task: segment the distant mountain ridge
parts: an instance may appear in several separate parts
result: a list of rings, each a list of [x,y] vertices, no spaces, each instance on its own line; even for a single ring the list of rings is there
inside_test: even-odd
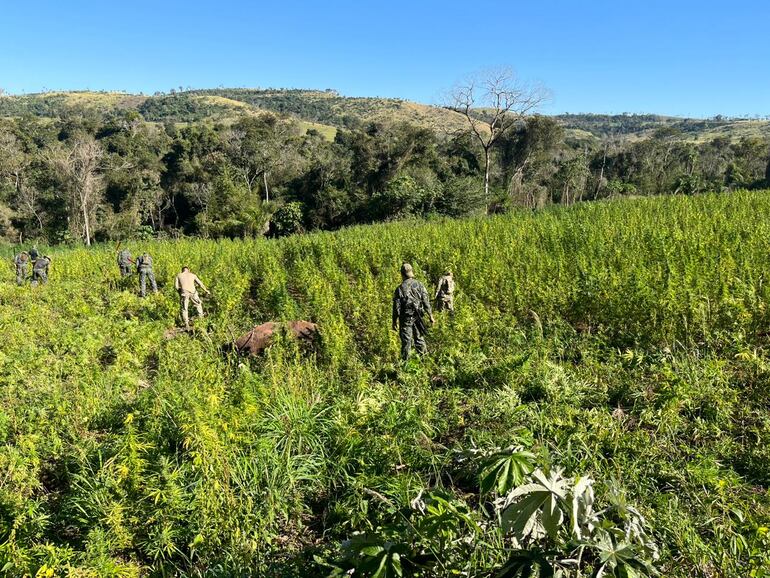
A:
[[[314,129],[332,139],[337,129],[384,121],[406,122],[425,127],[440,133],[452,134],[467,128],[465,117],[450,109],[394,98],[364,97],[346,97],[333,90],[217,88],[166,93],[150,96],[116,92],[72,91],[0,96],[0,117],[57,117],[75,114],[109,115],[134,110],[147,121],[187,123],[210,120],[224,122],[245,115],[266,111],[296,117],[306,129]],[[661,129],[672,129],[686,139],[700,142],[720,137],[736,140],[746,137],[770,138],[770,120],[725,118],[695,119],[646,114],[607,115],[603,114],[565,114],[553,116],[573,138],[591,141],[606,138],[631,140],[645,137]]]

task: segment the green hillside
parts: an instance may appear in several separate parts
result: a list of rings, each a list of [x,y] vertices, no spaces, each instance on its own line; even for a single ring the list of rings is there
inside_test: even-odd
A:
[[[354,566],[354,576],[514,576],[521,564],[563,570],[562,576],[645,576],[644,559],[668,577],[769,575],[770,549],[770,365],[767,360],[770,292],[770,192],[754,192],[599,202],[484,218],[383,224],[272,240],[129,242],[133,254],[146,249],[153,255],[161,294],[138,299],[135,278],[119,280],[113,245],[53,250],[50,282],[41,288],[16,287],[9,267],[0,283],[0,322],[6,344],[0,350],[0,572],[5,576],[341,576]],[[391,297],[404,259],[430,287],[449,264],[458,285],[455,316],[438,315],[425,359],[398,364],[398,339],[390,328]],[[292,341],[279,341],[263,359],[236,359],[220,348],[257,322],[294,319],[315,320],[323,333],[315,352],[302,352]],[[172,332],[178,308],[172,277],[186,263],[213,291],[203,302],[208,315],[188,334]]]
[[[681,134],[684,139],[696,142],[705,142],[719,137],[735,140],[747,137],[770,138],[770,120],[731,119],[727,118],[701,119],[694,119],[662,116],[658,115],[627,115],[573,114],[575,115],[560,115],[555,117],[567,130],[588,133],[598,138],[637,139],[648,137],[662,129]]]

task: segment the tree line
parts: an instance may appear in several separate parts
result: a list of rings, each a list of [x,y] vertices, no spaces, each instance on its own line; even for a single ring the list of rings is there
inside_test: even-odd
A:
[[[71,114],[53,118],[26,117],[0,120],[0,235],[9,242],[35,238],[45,242],[98,241],[155,236],[233,237],[287,234],[378,221],[442,215],[458,217],[479,213],[502,212],[518,206],[532,208],[628,195],[684,194],[770,186],[770,146],[766,137],[746,137],[736,142],[724,136],[696,143],[675,128],[661,128],[645,138],[577,138],[552,117],[486,109],[476,113],[468,102],[469,130],[447,135],[405,122],[348,122],[331,141],[292,117],[267,112],[216,122],[171,123],[148,122],[134,110]]]

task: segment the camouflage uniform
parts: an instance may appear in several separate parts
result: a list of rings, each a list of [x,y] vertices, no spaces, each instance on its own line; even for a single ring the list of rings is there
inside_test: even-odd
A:
[[[196,288],[196,285],[201,287],[204,292],[208,293],[209,291],[196,275],[191,273],[186,266],[182,272],[176,276],[174,285],[180,296],[180,313],[186,327],[189,328],[189,314],[188,310],[190,301],[195,306],[199,317],[204,316],[201,300]]]
[[[157,293],[158,291],[156,282],[153,270],[152,259],[149,254],[145,252],[137,259],[136,264],[140,279],[140,295],[145,298],[146,292],[146,280],[149,278],[153,292]]]
[[[427,346],[424,338],[425,326],[421,316],[426,313],[432,322],[433,320],[429,296],[425,286],[414,278],[412,267],[408,264],[404,264],[401,271],[403,280],[394,293],[392,311],[392,324],[394,330],[398,328],[401,345],[401,357],[404,361],[409,358],[413,342],[415,347],[420,354],[427,354]]]
[[[117,259],[117,263],[120,269],[121,277],[125,277],[131,275],[131,265],[133,261],[130,253],[127,249],[123,249],[118,255]]]
[[[14,259],[14,263],[16,267],[16,279],[17,285],[23,285],[26,279],[27,275],[27,268],[30,261],[29,256],[27,252],[22,251],[22,252],[16,255]]]
[[[447,310],[452,314],[454,311],[454,290],[455,286],[453,276],[451,271],[447,270],[438,282],[435,297],[437,311]]]
[[[34,263],[32,271],[32,279],[31,284],[33,287],[38,285],[38,283],[42,284],[46,284],[48,280],[48,276],[49,266],[51,262],[50,258],[47,256],[39,257]]]

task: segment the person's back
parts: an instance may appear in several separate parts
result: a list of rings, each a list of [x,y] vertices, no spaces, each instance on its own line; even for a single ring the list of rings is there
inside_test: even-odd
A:
[[[154,294],[158,292],[156,281],[154,276],[152,259],[149,254],[145,252],[137,259],[136,263],[140,278],[140,293],[141,297],[146,297],[146,282],[149,278]]]
[[[196,309],[199,317],[204,316],[201,300],[197,290],[198,285],[206,294],[210,293],[200,279],[185,266],[182,270],[175,278],[174,285],[180,296],[180,313],[186,329],[189,329],[189,303],[192,302]]]
[[[443,276],[439,279],[435,296],[436,306],[439,311],[445,309],[451,312],[453,311],[453,301],[455,285],[452,273],[450,270],[446,270]]]
[[[33,267],[33,271],[43,271],[47,272],[51,261],[49,257],[45,256],[43,257],[39,257],[35,262]]]
[[[424,337],[426,328],[422,318],[424,314],[428,315],[431,322],[434,321],[429,298],[427,290],[422,283],[415,279],[412,267],[408,263],[404,263],[401,268],[402,282],[395,290],[393,298],[392,325],[394,330],[398,330],[401,343],[401,356],[403,360],[408,359],[413,342],[419,353],[423,354],[427,352],[427,348]]]
[[[396,291],[396,297],[399,303],[399,317],[412,317],[422,314],[425,309],[429,309],[429,307],[425,307],[423,296],[427,291],[421,282],[413,278],[408,278],[403,280]]]
[[[26,278],[28,263],[29,265],[29,256],[26,251],[22,251],[22,252],[16,255],[14,259],[14,263],[16,267],[16,281],[18,285],[23,285]]]
[[[194,293],[197,291],[196,286],[196,282],[201,283],[198,277],[187,269],[185,269],[176,276],[175,287],[178,291],[182,291],[190,293]]]
[[[33,266],[32,273],[32,285],[36,287],[38,283],[43,284],[47,284],[49,268],[51,261],[50,257],[44,256],[36,259]]]
[[[131,257],[131,253],[128,249],[124,249],[118,254],[117,263],[120,269],[121,274],[122,278],[131,274],[131,265],[133,261]]]
[[[36,247],[37,246],[33,246],[28,253],[30,258],[32,261],[36,261],[39,257],[39,253]]]

